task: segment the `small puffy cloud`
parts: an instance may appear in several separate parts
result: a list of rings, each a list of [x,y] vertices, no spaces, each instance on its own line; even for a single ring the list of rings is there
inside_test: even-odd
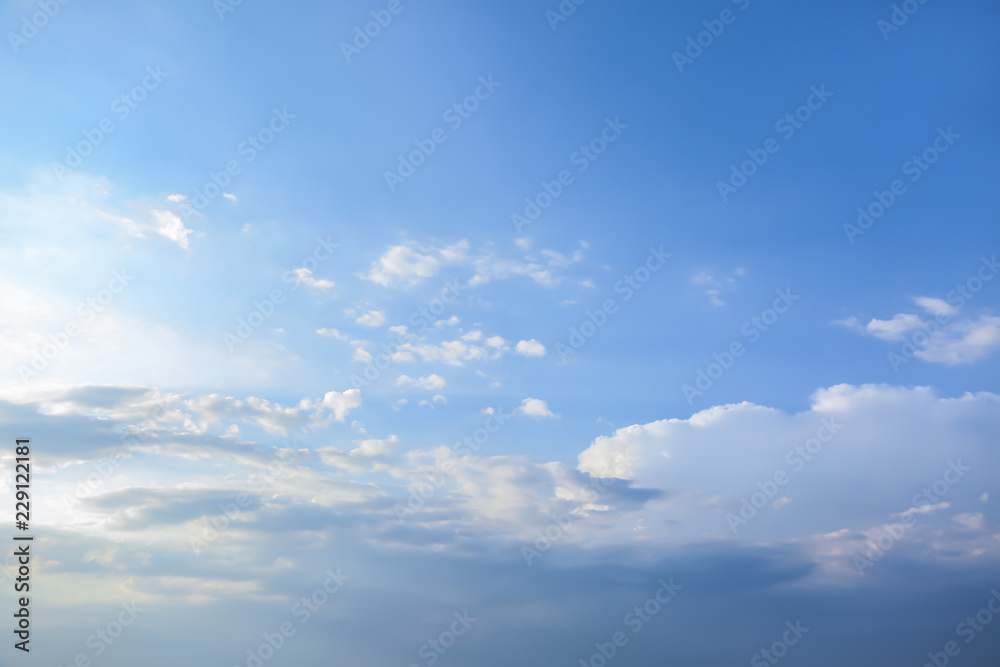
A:
[[[554,418],[556,416],[549,408],[545,400],[533,398],[525,398],[522,402],[518,409],[518,413],[525,416],[540,418]]]
[[[544,345],[535,339],[529,340],[522,340],[518,342],[515,349],[518,354],[527,357],[543,357],[546,353],[546,349]]]
[[[154,219],[154,223],[153,228],[155,232],[175,243],[184,250],[189,251],[190,247],[188,237],[194,231],[185,226],[183,221],[176,215],[170,211],[155,209],[150,211]]]
[[[429,391],[435,391],[446,386],[446,379],[434,374],[424,377],[415,378],[405,375],[401,375],[397,381],[397,386],[412,386]]]
[[[380,327],[384,325],[386,321],[385,312],[376,310],[370,310],[356,318],[356,322],[360,325],[370,327]]]
[[[236,195],[229,193],[225,193],[225,191],[222,195],[222,196],[227,199],[234,203],[234,204],[237,203],[237,199]]]
[[[298,268],[293,271],[299,282],[311,287],[324,290],[330,289],[335,286],[333,282],[323,279],[318,280],[313,277],[312,271],[306,268]]]
[[[355,349],[353,357],[353,361],[357,362],[366,363],[373,361],[373,355],[369,352],[363,348],[359,347]]]

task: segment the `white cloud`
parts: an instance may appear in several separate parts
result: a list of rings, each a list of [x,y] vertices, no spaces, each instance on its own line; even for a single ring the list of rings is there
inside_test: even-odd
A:
[[[323,290],[331,289],[335,286],[333,282],[325,279],[318,280],[314,278],[311,270],[306,268],[297,268],[292,271],[300,282],[308,286]]]
[[[970,318],[954,319],[959,310],[941,299],[926,297],[914,297],[914,302],[933,315],[933,319],[925,320],[918,315],[910,313],[898,313],[888,320],[873,319],[862,327],[857,318],[851,317],[833,322],[856,332],[870,335],[889,342],[909,344],[917,349],[909,353],[927,362],[955,365],[974,362],[985,358],[994,350],[1000,347],[1000,317],[990,316],[981,316],[977,319]]]
[[[916,297],[912,300],[919,306],[923,308],[932,315],[938,315],[955,316],[959,312],[958,308],[948,303],[943,299],[928,297]]]
[[[319,336],[331,337],[339,340],[348,341],[349,337],[342,333],[338,330],[334,328],[322,328],[315,331]]]
[[[452,246],[439,249],[432,249],[424,254],[409,245],[399,245],[390,247],[371,267],[368,273],[361,276],[366,279],[386,287],[412,287],[427,278],[434,276],[444,264],[460,262],[468,248],[468,242],[463,240]]]
[[[527,416],[542,418],[553,418],[557,416],[549,409],[546,401],[534,398],[525,398],[518,409],[519,414]]]
[[[383,326],[386,321],[386,316],[384,311],[374,310],[370,310],[357,318],[356,321],[360,325],[374,328]]]
[[[985,316],[976,321],[967,319],[958,321],[934,333],[921,349],[916,352],[916,356],[926,361],[955,365],[974,362],[985,358],[995,349],[1000,348],[1000,317],[991,317]]]
[[[890,320],[884,320],[872,319],[865,327],[866,332],[880,339],[892,342],[898,342],[903,340],[907,334],[919,328],[923,322],[919,316],[912,314],[897,314]]]
[[[493,348],[500,349],[508,349],[506,340],[499,336],[493,336],[485,340],[487,345]]]
[[[397,381],[397,386],[412,386],[429,391],[435,391],[442,388],[446,385],[446,380],[435,374],[427,376],[415,378],[405,375],[401,375]]]
[[[522,340],[518,342],[515,349],[517,353],[527,357],[543,357],[546,353],[546,349],[544,345],[535,339],[529,340]]]
[[[708,297],[711,304],[716,307],[720,307],[725,305],[725,301],[721,298],[723,287],[733,289],[738,283],[738,279],[745,277],[746,273],[744,269],[738,268],[733,271],[732,275],[723,279],[718,279],[706,271],[702,271],[691,278],[691,283],[697,286],[706,288],[705,292]]]
[[[494,360],[501,358],[504,352],[510,349],[503,344],[503,339],[499,337],[491,337],[487,342],[486,346],[471,344],[463,340],[444,341],[434,344],[420,342],[416,343],[405,343],[399,346],[399,350],[390,356],[394,362],[412,362],[418,357],[425,362],[440,362],[454,366],[463,366],[466,362]]]
[[[746,402],[709,408],[684,419],[672,418],[618,429],[613,435],[598,437],[579,457],[579,471],[600,477],[616,477],[631,480],[636,486],[662,489],[674,500],[650,507],[649,523],[678,522],[673,533],[694,538],[708,530],[721,537],[734,538],[727,515],[739,515],[743,500],[766,488],[765,499],[775,503],[794,490],[794,503],[782,505],[780,521],[770,516],[771,507],[755,512],[737,534],[753,540],[805,538],[846,529],[857,532],[892,522],[892,517],[918,515],[918,526],[948,526],[942,511],[950,507],[967,511],[976,505],[983,488],[970,477],[991,446],[1000,423],[1000,396],[988,393],[966,394],[958,398],[940,398],[928,387],[905,388],[876,385],[839,385],[813,393],[810,409],[794,414]],[[937,495],[919,496],[942,478],[954,482],[937,484]],[[774,483],[776,473],[784,475],[785,485]],[[897,472],[888,478],[883,471],[891,467]],[[963,519],[968,527],[977,525],[975,519]],[[956,478],[953,465],[964,472]],[[916,528],[908,539],[922,534]],[[713,496],[717,502],[704,505]]]
[[[981,513],[964,513],[953,516],[952,521],[969,531],[980,531],[984,529],[985,525],[985,516]]]
[[[153,230],[157,233],[172,241],[184,250],[189,251],[190,247],[188,237],[193,231],[185,226],[184,222],[176,215],[170,211],[155,209],[151,209],[150,212],[156,222],[153,226]]]
[[[470,287],[482,285],[497,279],[508,279],[514,277],[528,277],[543,286],[552,287],[563,281],[558,272],[583,259],[583,250],[577,248],[571,258],[552,250],[542,250],[541,255],[546,259],[544,263],[526,256],[522,259],[500,257],[495,249],[490,244],[475,253],[471,252],[469,242],[464,239],[452,245],[440,247],[412,244],[392,246],[377,260],[372,264],[368,272],[360,277],[387,287],[409,288],[435,275],[445,266],[471,267],[475,274],[467,281]],[[526,251],[525,244],[517,243],[520,249]]]

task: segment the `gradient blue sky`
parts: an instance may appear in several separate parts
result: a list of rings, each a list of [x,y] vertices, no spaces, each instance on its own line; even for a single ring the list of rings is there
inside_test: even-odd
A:
[[[792,664],[922,665],[1000,585],[996,433],[1000,424],[1000,332],[996,179],[1000,7],[987,1],[927,2],[891,33],[892,3],[871,0],[789,6],[752,0],[676,3],[586,1],[554,29],[546,16],[559,2],[398,2],[399,13],[348,62],[342,47],[389,2],[279,5],[248,1],[220,14],[220,3],[68,2],[36,31],[21,32],[41,5],[17,0],[0,9],[3,136],[0,154],[0,419],[5,425],[3,484],[12,489],[14,436],[36,442],[37,627],[30,658],[3,646],[3,664],[68,664],[81,653],[108,665],[239,664],[309,594],[338,566],[352,578],[266,665],[425,665],[420,647],[466,609],[480,620],[435,662],[444,665],[577,665],[623,626],[623,616],[671,578],[684,588],[609,664],[746,664],[798,619],[812,629],[782,660]],[[133,599],[149,610],[98,658],[86,639]],[[743,529],[731,531],[729,517],[779,470],[791,477]],[[917,520],[870,571],[859,575],[853,557],[907,516]],[[441,127],[446,138],[405,181],[390,189],[384,174]],[[779,147],[736,192],[721,198],[718,183],[773,137]],[[248,503],[218,540],[196,554],[189,541],[242,493]],[[518,229],[511,219],[566,169],[573,179],[533,223]],[[987,626],[960,650],[962,665],[989,665],[1000,651],[996,626]],[[897,179],[906,190],[862,236],[844,230]],[[732,21],[680,72],[674,57],[726,9]],[[565,360],[560,345],[610,298],[615,313]],[[235,348],[224,337],[277,289],[281,303]],[[840,426],[822,452],[799,468],[785,456],[832,421]],[[935,501],[912,499],[960,459],[971,469]],[[619,282],[646,264],[651,248],[671,255],[629,299]],[[104,122],[114,126],[71,172],[54,167]],[[289,120],[250,161],[240,145],[271,123],[277,109]],[[449,449],[492,417],[507,416],[478,452]],[[240,170],[200,211],[190,205],[231,159]],[[582,172],[580,152],[611,123],[624,129]],[[950,135],[948,149],[914,181],[911,159]],[[398,510],[435,474],[447,481],[402,520]],[[461,291],[424,329],[416,321],[450,283]],[[816,108],[791,136],[775,123],[812,99]],[[559,535],[529,566],[521,549],[548,528]],[[478,90],[483,98],[458,128],[445,113]],[[779,290],[796,298],[765,332],[753,318],[769,318]],[[720,374],[710,365],[737,341],[745,352]],[[125,115],[120,98],[137,88],[141,98]],[[337,245],[328,260],[307,263],[323,245]],[[111,465],[93,490],[77,483]],[[719,375],[693,394],[700,371]],[[75,324],[65,347],[51,344]]]

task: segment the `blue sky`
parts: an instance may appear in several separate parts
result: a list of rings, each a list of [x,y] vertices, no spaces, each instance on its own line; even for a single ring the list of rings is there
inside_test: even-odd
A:
[[[998,7],[986,1],[778,5],[752,0],[683,3],[369,2],[276,6],[253,2],[51,4],[16,0],[0,9],[4,131],[0,160],[0,412],[8,438],[0,480],[13,491],[13,437],[30,436],[35,444],[37,623],[30,657],[5,646],[3,664],[70,664],[79,654],[107,665],[251,664],[262,637],[288,620],[299,630],[262,663],[388,665],[586,664],[621,629],[628,637],[607,664],[770,662],[764,655],[796,620],[811,628],[778,659],[789,664],[919,665],[955,639],[964,665],[986,665],[1000,650],[995,626],[984,625],[967,644],[957,624],[986,606],[999,582],[995,437],[1000,416],[1000,287],[996,225]],[[148,609],[98,656],[87,637],[116,619],[124,602]],[[349,577],[305,623],[291,611],[298,599],[322,588],[329,570]],[[634,634],[625,614],[658,594],[661,579],[683,588]],[[443,652],[424,646],[466,611],[477,619]],[[869,568],[859,561],[883,540],[892,544]]]

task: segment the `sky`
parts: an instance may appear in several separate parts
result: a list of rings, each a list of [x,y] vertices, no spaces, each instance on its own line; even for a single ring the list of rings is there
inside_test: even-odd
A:
[[[284,5],[218,0],[173,3],[11,0],[2,6],[0,188],[0,517],[15,536],[16,438],[31,439],[30,653],[14,646],[17,564],[12,540],[0,565],[6,637],[0,665],[435,666],[724,664],[993,666],[1000,651],[1000,451],[1000,239],[996,234],[1000,7],[985,0],[865,0],[789,6],[755,0],[609,3],[600,0],[481,3],[392,0]]]

